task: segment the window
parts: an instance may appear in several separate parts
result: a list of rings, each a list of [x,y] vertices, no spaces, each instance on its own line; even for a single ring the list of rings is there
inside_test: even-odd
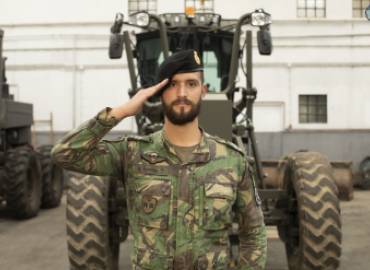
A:
[[[370,0],[352,0],[352,8],[353,18],[360,18],[365,17],[365,10],[370,3]]]
[[[214,5],[213,0],[185,0],[185,7],[194,7],[196,13],[213,13],[214,11]]]
[[[297,0],[297,17],[304,18],[325,18],[326,14],[326,0]]]
[[[147,11],[150,13],[156,13],[157,9],[157,1],[155,0],[129,0],[128,3],[128,13],[131,14],[140,11]]]
[[[217,70],[218,72],[218,59],[217,59],[214,51],[205,51],[204,50],[203,55],[204,75],[204,79],[205,83],[209,85],[209,92],[217,92],[221,90],[220,88],[221,84],[221,77],[220,79]]]
[[[302,123],[327,123],[327,95],[299,95],[299,122]]]

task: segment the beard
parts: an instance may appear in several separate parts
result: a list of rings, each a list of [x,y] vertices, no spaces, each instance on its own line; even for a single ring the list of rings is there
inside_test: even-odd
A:
[[[171,123],[175,125],[184,125],[191,122],[199,115],[201,107],[201,98],[196,104],[191,101],[185,98],[180,98],[170,103],[172,104],[168,105],[162,99],[162,103],[164,112],[164,114]],[[181,104],[185,104],[191,106],[190,110],[186,112],[185,113],[185,108],[181,108],[179,112],[174,109],[175,106]]]

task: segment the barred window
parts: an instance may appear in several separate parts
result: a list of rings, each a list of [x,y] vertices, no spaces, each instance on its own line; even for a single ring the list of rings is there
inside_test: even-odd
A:
[[[353,0],[352,3],[352,10],[353,18],[360,18],[365,17],[365,10],[370,3],[370,0]]]
[[[131,14],[140,11],[147,11],[150,13],[156,13],[157,11],[157,1],[155,0],[129,0],[128,3],[128,13]]]
[[[325,18],[326,16],[326,0],[297,0],[297,17],[304,18]]]
[[[212,0],[185,0],[185,7],[194,7],[196,13],[213,13],[214,11],[214,1]]]
[[[302,123],[327,123],[327,95],[299,95],[299,122]]]

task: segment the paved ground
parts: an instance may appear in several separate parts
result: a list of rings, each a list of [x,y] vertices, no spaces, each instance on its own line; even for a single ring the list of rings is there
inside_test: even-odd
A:
[[[64,270],[68,270],[68,264],[65,237],[65,203],[63,202],[62,206],[56,209],[50,210],[43,210],[36,218],[26,221],[21,222],[10,219],[8,215],[5,211],[0,209],[0,269],[15,270],[37,270],[41,269]],[[343,216],[343,253],[342,257],[341,270],[364,270],[369,269],[370,259],[369,253],[370,247],[370,192],[356,191],[355,198],[352,202],[345,202],[341,203]],[[281,242],[273,236],[276,235],[273,229],[269,231],[271,237],[269,240],[268,270],[287,270],[284,247]],[[127,245],[129,244],[124,244],[121,248],[120,264],[122,270],[130,269],[129,267]]]

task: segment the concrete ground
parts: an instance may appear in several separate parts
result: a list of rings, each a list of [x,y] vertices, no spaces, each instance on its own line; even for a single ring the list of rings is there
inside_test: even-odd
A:
[[[15,270],[37,270],[42,269],[65,270],[69,269],[68,264],[65,233],[65,200],[59,208],[50,210],[42,210],[37,218],[25,221],[18,221],[11,219],[6,211],[0,209],[0,269]],[[343,217],[343,247],[341,265],[340,270],[362,270],[369,269],[370,259],[369,253],[370,247],[370,192],[362,191],[356,191],[354,200],[350,202],[342,202],[341,205]],[[281,241],[277,239],[275,230],[272,227],[269,231],[269,244],[267,270],[286,270],[287,268],[284,247]],[[128,247],[129,243],[125,243],[121,247],[120,265],[122,270],[130,269],[129,264],[129,256]]]

